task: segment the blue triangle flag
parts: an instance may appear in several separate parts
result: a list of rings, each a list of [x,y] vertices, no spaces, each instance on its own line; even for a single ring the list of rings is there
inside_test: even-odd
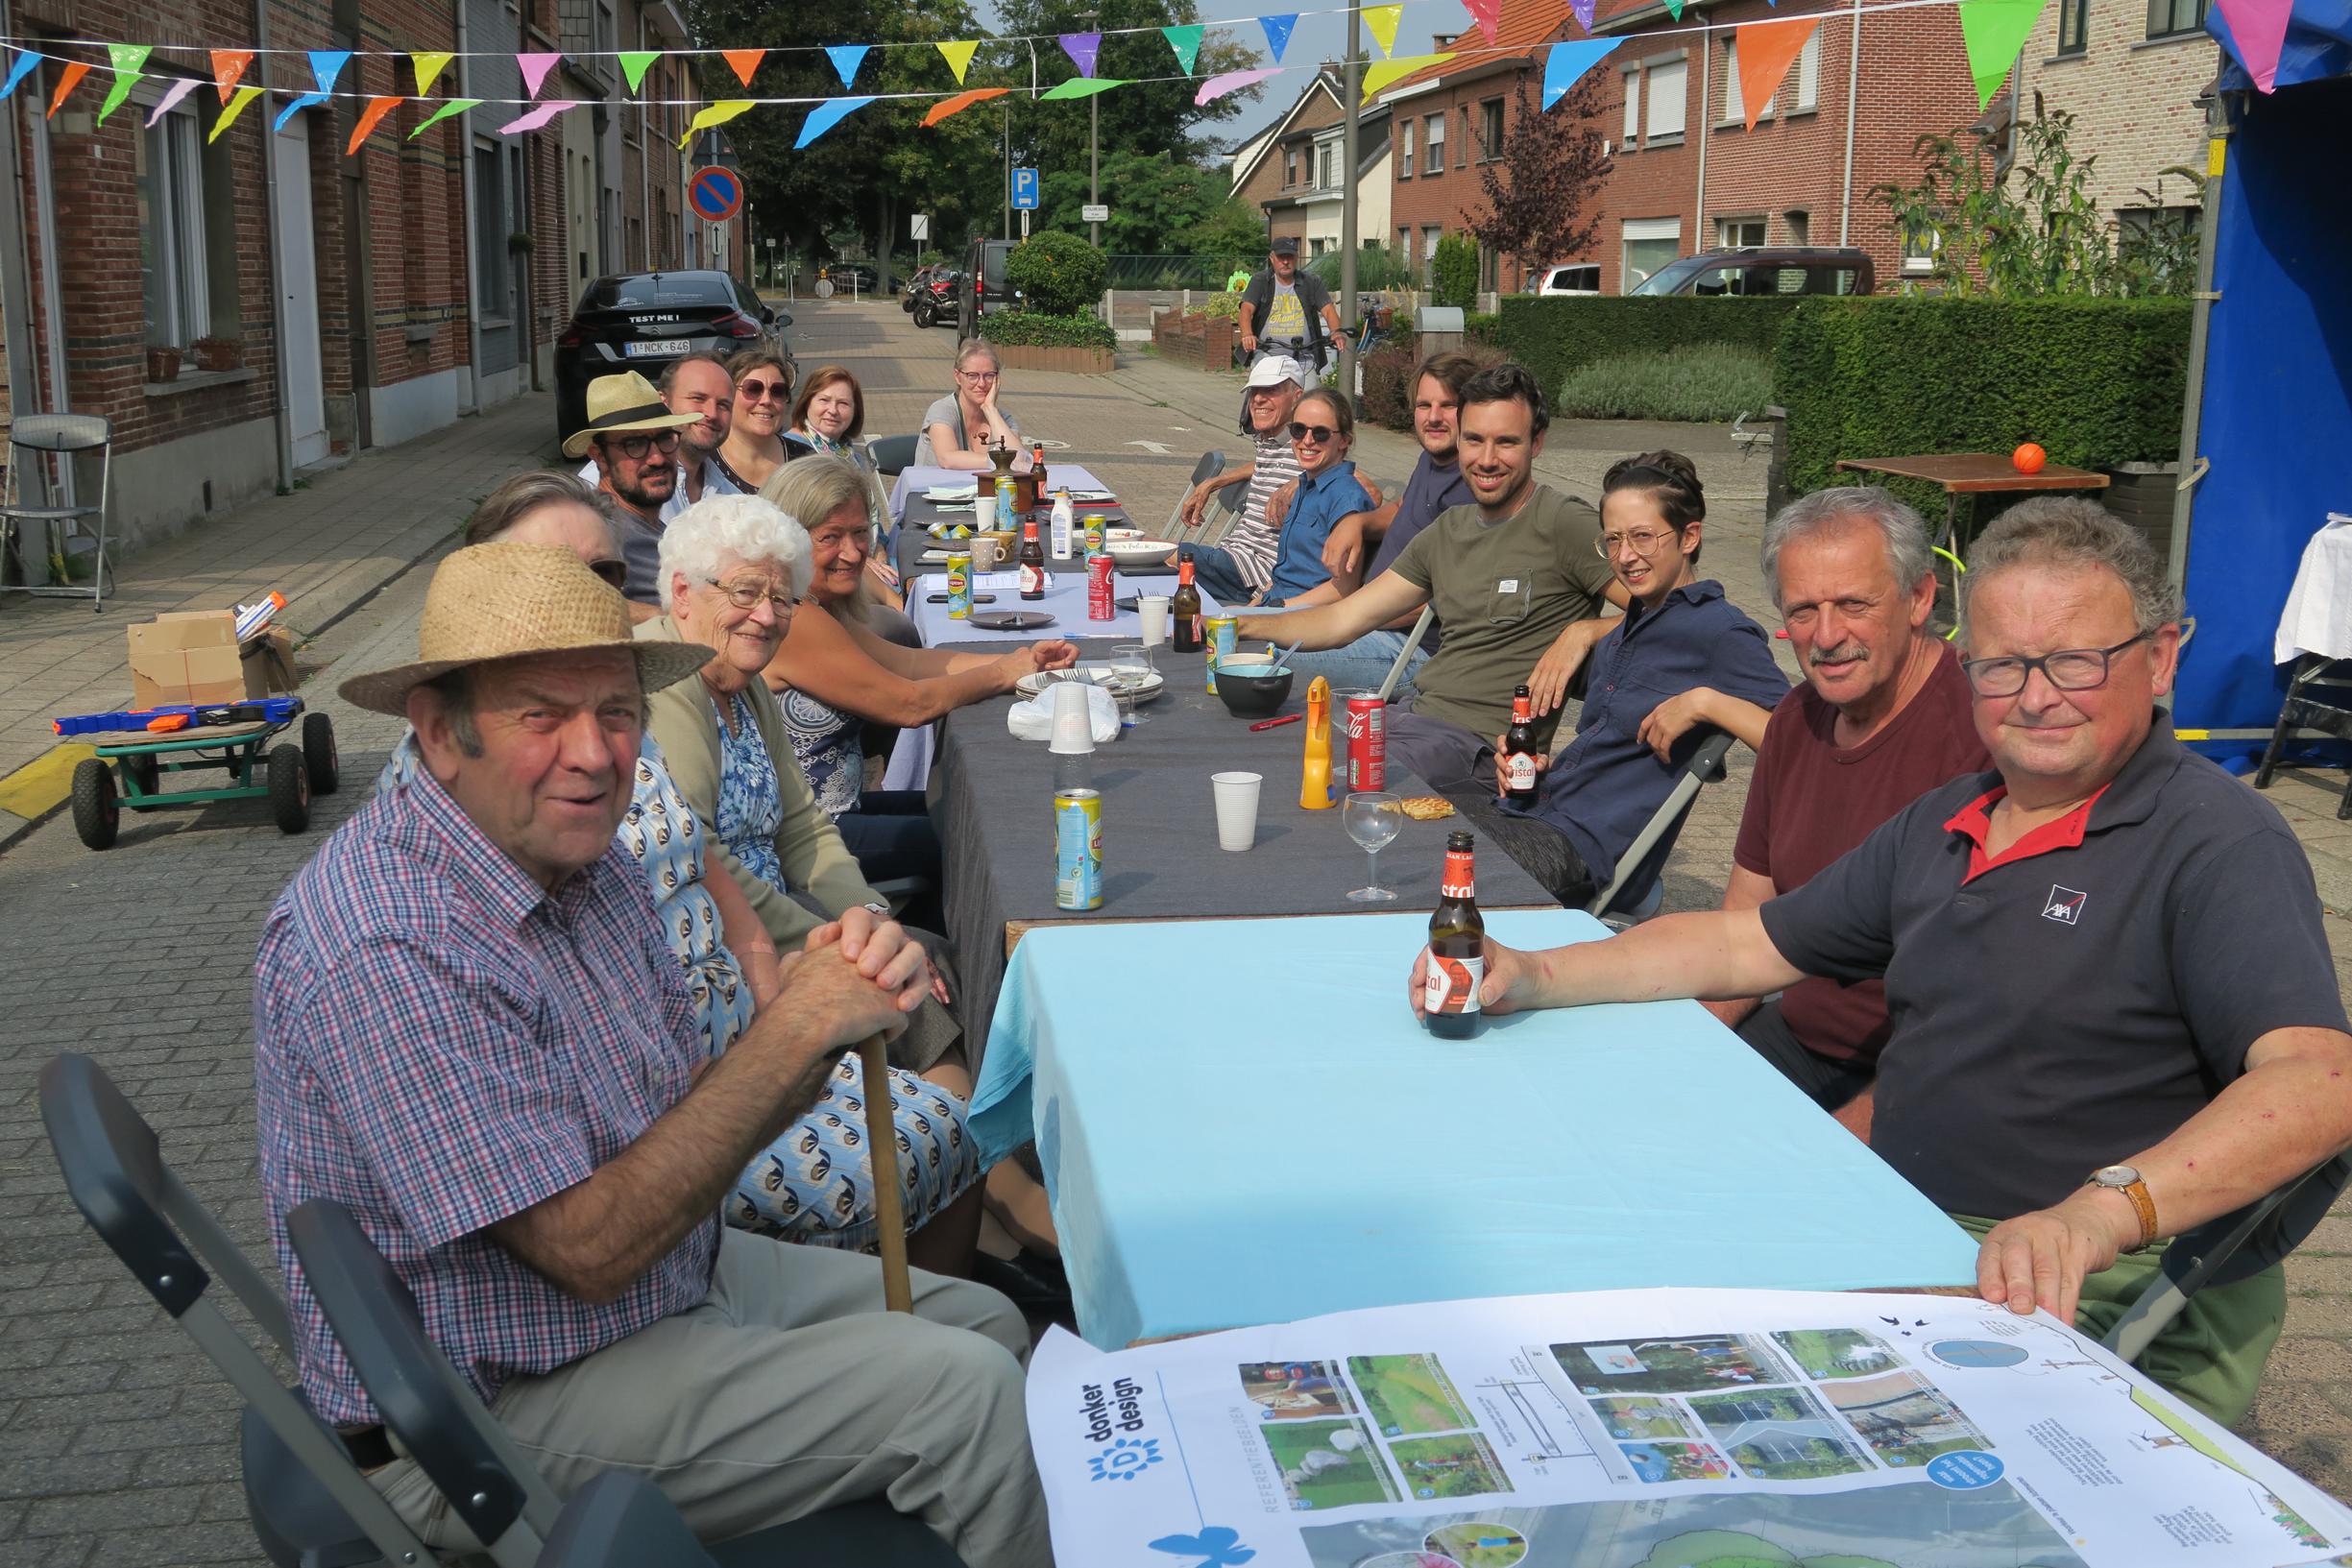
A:
[[[868,49],[867,45],[837,45],[825,47],[844,87],[853,86],[855,77]]]
[[[18,86],[37,66],[43,57],[33,51],[28,50],[19,53],[13,61],[4,84],[0,84],[0,99],[11,97]]]
[[[352,51],[336,50],[312,50],[307,52],[319,94],[330,94],[340,72],[352,57]]]
[[[1548,110],[1596,63],[1618,45],[1615,39],[1561,40],[1551,45],[1546,63],[1541,99],[1541,109]]]
[[[323,93],[303,94],[289,102],[279,114],[273,124],[273,133],[282,131],[294,115],[308,109],[329,103],[328,96]]]
[[[803,123],[794,144],[795,151],[805,148],[832,129],[850,114],[872,102],[872,96],[829,99],[813,109]]]
[[[1259,20],[1275,64],[1280,64],[1286,47],[1298,17],[1297,13],[1261,16]]]

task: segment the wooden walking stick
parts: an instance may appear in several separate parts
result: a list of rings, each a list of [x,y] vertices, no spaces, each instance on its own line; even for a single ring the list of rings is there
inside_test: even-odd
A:
[[[872,1182],[886,1310],[910,1314],[912,1310],[892,1090],[886,1059],[886,1040],[879,1034],[867,1038],[858,1049],[862,1081]]]

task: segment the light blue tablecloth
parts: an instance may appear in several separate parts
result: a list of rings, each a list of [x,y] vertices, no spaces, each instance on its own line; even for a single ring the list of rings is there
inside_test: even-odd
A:
[[[1039,611],[1055,616],[1052,626],[1029,631],[990,631],[949,617],[947,605],[930,603],[930,594],[946,592],[946,575],[927,573],[909,584],[905,602],[927,648],[996,641],[1025,644],[1047,639],[1141,640],[1139,612],[1116,609],[1112,619],[1100,621],[1088,618],[1087,585],[1083,567],[1067,565],[1048,572],[1050,582],[1042,601],[1020,599],[1017,569],[975,574],[975,591],[993,593],[996,601],[980,612]],[[1122,577],[1114,573],[1115,599],[1129,599],[1141,593],[1174,594],[1175,582],[1167,577]],[[1223,607],[1204,590],[1200,591],[1204,615],[1217,615]]]
[[[1378,1305],[1528,1292],[1673,1285],[1826,1290],[1973,1284],[1976,1246],[1959,1228],[1693,1002],[1613,1005],[1498,1018],[1467,1043],[1430,1037],[1410,1016],[1404,985],[1428,917],[1403,914],[1040,928],[1026,933],[1007,964],[970,1118],[985,1164],[1036,1137],[1084,1337],[1098,1346]],[[1581,912],[1488,913],[1489,932],[1512,946],[1549,946],[1603,933]]]
[[[904,470],[895,478],[887,505],[893,519],[904,519],[908,496],[932,488],[962,487],[980,477],[979,471],[917,466]],[[1107,492],[1108,488],[1081,465],[1048,456],[1048,484],[1055,490],[1067,489],[1089,492]],[[994,474],[991,469],[986,475],[993,484]]]

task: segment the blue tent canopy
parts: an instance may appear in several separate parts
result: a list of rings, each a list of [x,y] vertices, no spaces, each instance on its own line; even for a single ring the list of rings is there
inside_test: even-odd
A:
[[[2278,89],[2352,74],[2352,0],[2294,0],[2273,84]],[[2254,82],[2243,63],[2237,42],[2219,5],[2208,9],[2206,29],[2228,52],[2218,84],[2224,91],[2252,90]]]

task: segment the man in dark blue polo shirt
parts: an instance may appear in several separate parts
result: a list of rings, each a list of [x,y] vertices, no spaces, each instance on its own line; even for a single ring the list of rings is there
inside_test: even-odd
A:
[[[2307,857],[2275,809],[2237,780],[2177,745],[2151,709],[2170,690],[2179,646],[2178,602],[2146,539],[2081,498],[2042,497],[2006,512],[1973,548],[1963,602],[1974,720],[1998,771],[1931,790],[1811,880],[1756,909],[1667,917],[1612,940],[1530,955],[1490,946],[1481,998],[1489,1012],[1612,1001],[1763,995],[1807,977],[1883,978],[1893,1031],[1879,1059],[1872,1147],[1980,1239],[1978,1292],[2023,1315],[2039,1306],[2095,1335],[2105,1332],[2161,1266],[2153,1242],[2233,1212],[2352,1146],[2352,1043]],[[2141,1368],[2219,1420],[2243,1417],[2284,1317],[2284,1276],[2276,1266],[2232,1286],[2202,1290],[2141,1358]]]

